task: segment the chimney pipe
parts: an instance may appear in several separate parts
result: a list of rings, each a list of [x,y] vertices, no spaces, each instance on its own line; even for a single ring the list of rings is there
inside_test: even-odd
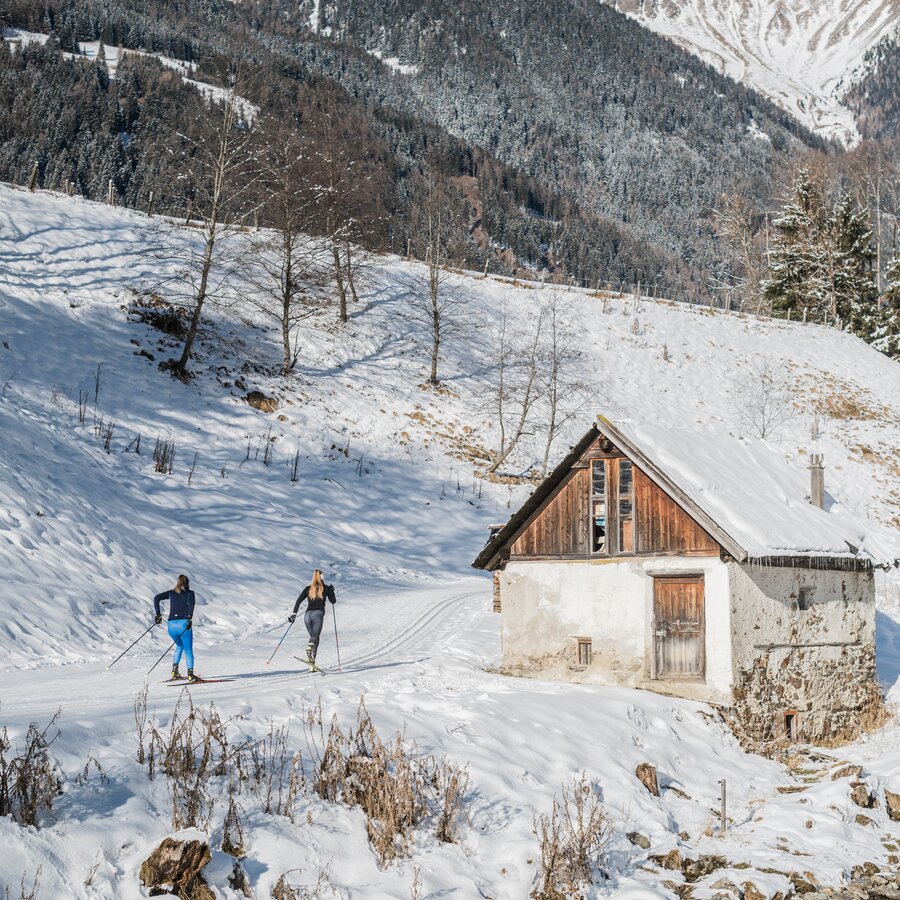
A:
[[[823,455],[815,453],[810,455],[810,463],[809,467],[811,476],[810,503],[824,510],[825,504],[824,471],[823,460]]]

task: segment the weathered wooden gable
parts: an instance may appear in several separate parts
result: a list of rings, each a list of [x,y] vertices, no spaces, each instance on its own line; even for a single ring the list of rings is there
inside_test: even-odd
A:
[[[619,530],[619,467],[627,458],[604,438],[599,438],[583,454],[557,488],[533,514],[510,545],[510,558],[557,558],[586,559],[594,557],[630,555],[699,555],[718,554],[720,546],[681,506],[632,462],[633,481],[631,493],[632,520],[622,534]],[[614,532],[605,551],[592,551],[591,518],[592,489],[591,465],[600,460],[605,460],[609,527]],[[620,543],[631,545],[622,550]]]

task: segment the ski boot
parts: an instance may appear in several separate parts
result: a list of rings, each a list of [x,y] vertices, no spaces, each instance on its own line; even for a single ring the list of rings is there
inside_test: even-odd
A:
[[[310,672],[316,671],[315,656],[315,646],[311,641],[306,648],[306,657]]]
[[[187,674],[187,679],[189,683],[196,683],[202,681],[202,677],[196,676],[193,669],[189,667]]]
[[[179,665],[173,665],[172,670],[171,676],[170,680],[174,681],[178,680],[182,680],[180,673]]]

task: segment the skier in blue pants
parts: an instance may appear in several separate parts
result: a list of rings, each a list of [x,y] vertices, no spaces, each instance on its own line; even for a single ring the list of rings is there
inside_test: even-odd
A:
[[[200,680],[194,673],[194,665],[192,621],[195,604],[195,593],[190,589],[188,576],[179,575],[174,589],[154,596],[155,618],[156,625],[162,623],[161,602],[165,600],[169,603],[168,632],[174,643],[173,665],[171,679],[181,679],[179,667],[182,654],[186,657],[188,682],[194,682]]]

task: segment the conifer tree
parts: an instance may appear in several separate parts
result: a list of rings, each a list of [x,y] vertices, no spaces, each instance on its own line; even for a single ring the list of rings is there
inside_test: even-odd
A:
[[[848,194],[840,195],[836,202],[829,202],[823,187],[804,168],[794,183],[794,198],[786,204],[773,225],[776,230],[770,268],[770,277],[764,284],[764,292],[775,310],[807,317],[812,321],[841,324],[865,339],[870,339],[877,317],[877,294],[873,269],[875,254],[867,213],[859,209]]]

